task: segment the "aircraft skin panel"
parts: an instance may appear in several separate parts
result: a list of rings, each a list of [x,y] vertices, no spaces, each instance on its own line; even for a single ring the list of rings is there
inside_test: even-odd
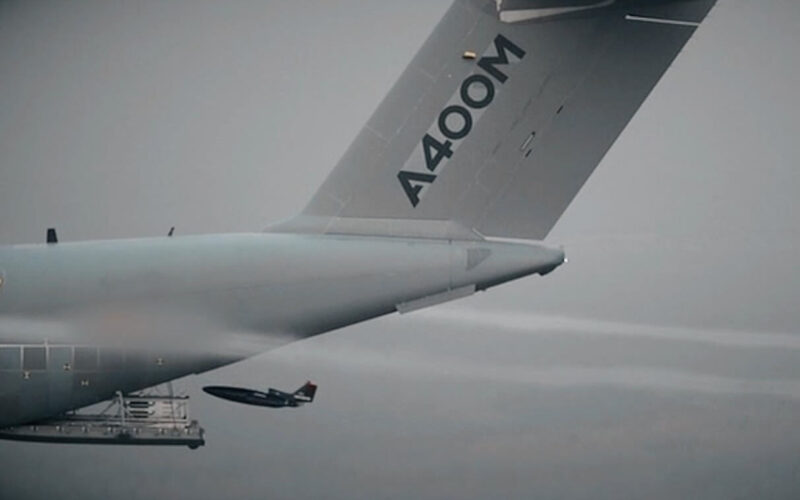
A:
[[[0,247],[0,267],[6,276],[0,291],[0,341],[25,345],[0,345],[0,427],[34,420],[107,399],[118,390],[128,392],[232,362],[292,341],[393,312],[398,304],[468,286],[481,290],[528,274],[549,272],[564,261],[564,251],[537,244],[368,237],[253,233]],[[226,348],[238,338],[230,333],[248,333],[252,342],[247,352],[229,352]],[[38,325],[59,324],[70,328],[53,338],[54,331],[35,329]],[[23,339],[15,328],[28,321],[33,322]]]
[[[564,75],[548,92],[542,92],[536,102],[551,113],[522,120],[510,133],[509,147],[520,141],[520,135],[536,130],[536,137],[529,147],[533,152],[528,156],[512,147],[505,148],[504,164],[511,165],[514,172],[502,196],[495,197],[493,204],[479,215],[478,230],[486,234],[518,234],[540,236],[547,234],[596,167],[681,48],[691,28],[628,22],[617,18],[616,36],[593,41],[602,48],[589,74]],[[637,72],[619,71],[630,66],[636,66]],[[515,213],[526,214],[526,217],[507,217]],[[536,200],[536,210],[531,210],[531,200]],[[556,87],[560,82],[563,92]]]
[[[271,231],[340,233],[341,220],[391,219],[449,221],[487,235],[543,240],[565,209],[683,47],[716,0],[583,2],[518,2],[503,6],[531,10],[543,15],[525,22],[502,23],[495,0],[464,0],[455,2],[299,217],[267,229]],[[630,17],[675,20],[686,24],[633,21]],[[556,16],[547,14],[577,5],[583,9]],[[386,225],[383,234],[392,235],[396,228]]]
[[[532,152],[528,158],[510,148],[504,160],[506,164],[515,164],[515,172],[502,196],[496,197],[492,206],[481,214],[478,230],[487,234],[518,234],[540,236],[547,234],[624,128],[694,31],[692,27],[627,21],[624,17],[612,16],[604,21],[614,26],[606,29],[614,36],[602,35],[589,43],[599,48],[588,73],[565,73],[536,98],[536,105],[550,112],[521,121],[515,129],[520,131],[513,138],[511,145],[529,130],[538,133],[530,146]],[[632,10],[640,15],[669,15],[678,19],[703,19],[695,12],[700,3],[689,2],[694,9],[691,16],[685,8],[678,13],[675,6]],[[531,210],[531,200],[536,200],[536,210]],[[509,217],[508,214],[525,214],[525,217]]]
[[[254,233],[71,243],[0,248],[0,264],[6,271],[6,282],[0,290],[0,315],[57,319],[86,312],[89,321],[94,310],[113,310],[118,307],[155,315],[161,309],[185,316],[200,315],[203,321],[219,320],[219,325],[304,336],[339,327],[367,314],[393,310],[396,304],[468,284],[479,285],[515,266],[525,266],[526,258],[535,264],[538,257],[557,260],[564,252],[542,246],[529,246],[476,241],[420,240],[366,237],[267,234]],[[492,255],[475,267],[467,270],[468,254],[472,248],[486,249]],[[113,337],[114,331],[95,333]]]
[[[205,371],[242,359],[221,354],[196,352],[191,349],[180,351],[165,349],[153,343],[150,351],[98,348],[82,344],[78,345],[33,343],[27,344],[0,344],[0,356],[12,354],[22,357],[27,350],[43,350],[48,353],[46,364],[40,368],[12,368],[0,360],[0,428],[41,419],[110,399],[119,391],[126,393],[163,383],[189,374]],[[75,351],[94,354],[96,361],[90,366],[75,363],[82,355],[75,356]]]

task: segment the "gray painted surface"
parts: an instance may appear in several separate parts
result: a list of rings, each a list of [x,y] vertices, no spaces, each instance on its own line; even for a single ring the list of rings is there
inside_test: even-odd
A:
[[[626,20],[626,14],[701,22],[715,1],[709,0],[675,2],[627,1],[538,21],[509,24],[500,21],[493,0],[456,0],[302,213],[298,223],[305,231],[331,232],[331,218],[359,218],[452,220],[487,235],[544,239],[594,169],[691,35],[695,28]],[[427,180],[408,181],[419,192],[406,193],[397,177],[406,174],[427,175]],[[478,60],[463,59],[465,51],[476,52]],[[447,111],[460,110],[467,118]],[[430,145],[422,137],[432,137]]]
[[[23,348],[22,368],[0,366],[0,427],[27,423],[110,398],[117,390],[127,392],[192,373],[197,373],[294,341],[407,308],[405,304],[469,287],[481,290],[534,273],[547,274],[564,262],[564,251],[533,244],[326,235],[264,234],[254,233],[10,246],[0,248],[0,265],[7,271],[0,295],[0,323],[25,324],[49,322],[62,328],[58,338],[46,329],[22,334],[7,326],[3,342],[46,343],[151,352],[147,359],[170,359],[171,363],[145,363],[150,369],[88,370],[78,378],[46,364],[48,349]],[[52,387],[67,375],[76,382],[65,400],[48,397]],[[248,332],[253,344],[249,351],[234,353],[227,346],[237,333]],[[27,366],[32,358],[38,366]]]
[[[798,351],[797,347],[798,247],[798,117],[792,105],[800,85],[796,1],[721,0],[551,234],[553,242],[565,243],[571,262],[550,276],[507,285],[436,313],[388,317],[287,347],[203,377],[187,379],[196,414],[210,433],[203,451],[0,444],[2,492],[12,498],[49,498],[74,493],[85,498],[150,498],[155,495],[303,498],[531,498],[793,498],[798,488]],[[42,242],[46,226],[58,226],[60,240],[162,235],[173,224],[179,233],[249,231],[297,212],[316,189],[449,4],[424,2],[242,4],[197,3],[139,7],[88,4],[2,3],[0,19],[14,19],[14,29],[0,30],[3,89],[0,111],[0,242]],[[322,384],[314,405],[283,415],[235,406],[201,395],[202,384],[293,386],[310,377]],[[358,53],[366,63],[344,62],[342,55]]]

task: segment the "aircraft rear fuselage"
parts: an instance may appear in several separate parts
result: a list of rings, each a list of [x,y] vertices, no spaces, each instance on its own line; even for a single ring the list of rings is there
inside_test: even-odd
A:
[[[0,343],[50,343],[49,350],[63,346],[112,346],[146,352],[153,365],[143,372],[95,363],[86,370],[37,365],[26,369],[25,361],[0,369],[0,398],[5,408],[19,408],[20,414],[0,416],[0,426],[23,420],[31,420],[110,397],[117,390],[131,391],[187,374],[201,371],[238,359],[222,349],[230,332],[248,332],[277,344],[324,332],[395,311],[399,305],[472,287],[479,290],[529,274],[549,272],[564,261],[563,251],[536,244],[349,236],[257,233],[13,246],[0,248],[0,272],[4,278],[0,293],[0,318],[3,338]],[[47,390],[27,391],[49,374],[61,378],[59,385],[71,387],[71,396],[47,399]],[[64,327],[56,333],[28,328],[17,332],[8,329],[29,319],[45,325],[48,319]],[[255,347],[238,358],[267,349]]]

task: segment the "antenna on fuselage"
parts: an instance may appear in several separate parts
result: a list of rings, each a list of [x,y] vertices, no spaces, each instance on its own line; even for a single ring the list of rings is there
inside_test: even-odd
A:
[[[172,237],[174,233],[175,229],[175,226],[172,226],[169,231],[167,236],[170,237]]]
[[[47,244],[54,244],[58,243],[57,233],[55,228],[48,228],[47,231],[47,236],[46,240]]]

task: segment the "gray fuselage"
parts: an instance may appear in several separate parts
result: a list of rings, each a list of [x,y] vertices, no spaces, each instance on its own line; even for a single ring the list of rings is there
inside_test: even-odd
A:
[[[395,311],[398,305],[472,286],[479,290],[529,274],[549,272],[564,261],[563,251],[538,244],[351,236],[254,233],[13,246],[0,247],[0,342],[0,426],[34,420],[106,399],[117,390],[132,391],[194,372],[207,370],[290,341],[314,335]]]

